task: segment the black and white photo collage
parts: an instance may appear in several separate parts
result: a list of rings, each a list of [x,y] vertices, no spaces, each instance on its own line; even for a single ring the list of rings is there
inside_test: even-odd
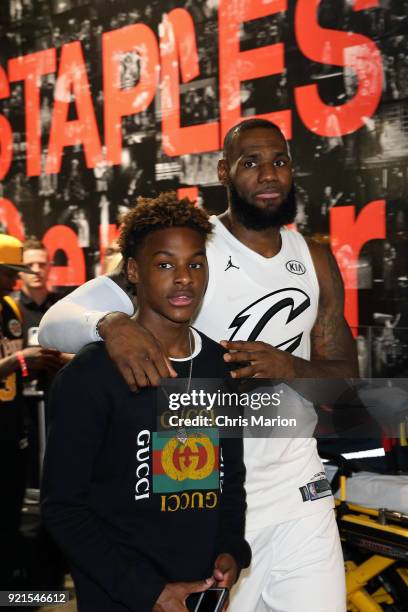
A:
[[[291,152],[294,162],[298,208],[296,226],[303,233],[329,244],[331,211],[336,207],[354,206],[356,216],[371,201],[386,200],[386,239],[367,241],[356,264],[360,319],[359,342],[364,372],[377,375],[408,371],[408,206],[408,0],[380,0],[377,7],[356,11],[351,0],[321,0],[316,18],[320,27],[362,34],[373,41],[381,53],[381,73],[373,71],[373,65],[364,53],[352,60],[358,63],[360,76],[366,73],[365,87],[372,88],[381,79],[381,99],[374,114],[363,118],[363,126],[344,136],[335,113],[327,116],[331,137],[322,137],[304,125],[296,104],[296,89],[305,85],[316,85],[323,103],[337,108],[352,98],[361,84],[350,66],[350,54],[360,52],[352,47],[345,49],[341,67],[328,39],[321,61],[314,61],[301,52],[296,30],[297,1],[289,0],[286,11],[243,23],[240,29],[240,51],[284,43],[284,72],[241,82],[240,96],[241,117],[291,109],[292,125]],[[121,164],[113,165],[103,159],[93,168],[88,168],[81,145],[65,147],[60,173],[47,175],[45,167],[54,104],[56,73],[42,75],[40,92],[41,176],[26,176],[26,134],[24,81],[10,82],[10,96],[0,100],[0,112],[10,121],[13,131],[13,159],[11,168],[0,187],[0,195],[13,201],[21,213],[26,233],[41,236],[53,225],[64,224],[73,229],[86,256],[88,278],[99,273],[100,237],[109,225],[120,223],[120,216],[135,204],[137,196],[150,196],[167,189],[198,187],[198,202],[212,213],[220,213],[226,206],[224,190],[218,184],[216,168],[220,152],[190,153],[171,158],[162,149],[162,106],[167,103],[159,88],[147,110],[123,117]],[[0,65],[6,72],[9,59],[54,47],[57,51],[57,68],[62,45],[80,40],[101,142],[104,143],[104,112],[102,34],[131,24],[144,23],[159,37],[160,28],[166,27],[166,14],[176,7],[188,10],[194,23],[200,71],[196,78],[180,85],[180,113],[181,127],[220,121],[218,10],[218,0],[153,0],[147,3],[136,0],[2,0],[0,10]],[[134,87],[140,79],[140,58],[133,52],[120,54],[120,87],[124,90]],[[69,119],[76,119],[75,103],[71,99]]]

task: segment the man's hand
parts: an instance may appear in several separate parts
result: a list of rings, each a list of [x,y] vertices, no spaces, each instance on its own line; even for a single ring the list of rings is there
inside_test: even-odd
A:
[[[61,353],[54,349],[46,349],[39,346],[27,347],[21,351],[26,362],[28,370],[45,370],[49,372],[55,372],[63,366],[65,362],[61,357]]]
[[[224,354],[224,361],[232,363],[240,363],[245,362],[249,364],[230,372],[233,378],[278,378],[291,379],[295,377],[295,370],[294,366],[295,358],[290,353],[277,349],[266,343],[258,341],[221,341],[221,345],[231,352]]]
[[[187,597],[193,593],[197,593],[205,591],[214,585],[214,578],[209,578],[206,580],[191,582],[179,582],[167,584],[154,605],[152,612],[186,612],[187,608],[185,604]]]
[[[123,313],[113,312],[104,317],[99,330],[105,341],[108,353],[132,391],[137,391],[141,388],[148,386],[158,386],[161,378],[176,377],[177,375],[165,354],[159,341],[155,339],[151,333],[140,325],[136,320]]]
[[[307,240],[319,283],[319,300],[317,316],[310,334],[311,346],[310,360],[297,357],[263,342],[257,341],[253,342],[225,341],[220,343],[231,352],[223,356],[225,361],[234,363],[243,362],[247,364],[230,373],[233,378],[280,378],[291,380],[298,378],[349,378],[358,377],[358,367],[356,346],[349,327],[344,317],[344,289],[341,275],[334,257],[330,250],[324,246],[309,240]]]
[[[218,556],[214,564],[213,576],[217,582],[217,586],[219,587],[231,589],[237,580],[238,576],[238,569],[237,564],[233,556],[228,553],[223,553]],[[221,612],[225,612],[227,610],[229,603],[228,598]]]

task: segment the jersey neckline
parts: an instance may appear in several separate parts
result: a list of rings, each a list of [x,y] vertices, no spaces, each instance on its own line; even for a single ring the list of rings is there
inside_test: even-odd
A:
[[[263,265],[267,265],[272,262],[275,264],[284,259],[287,248],[286,234],[288,230],[284,227],[280,227],[281,247],[278,253],[271,257],[265,257],[250,248],[240,241],[231,233],[217,216],[214,215],[209,218],[215,229],[215,234],[220,234],[237,249],[242,251],[259,263]]]

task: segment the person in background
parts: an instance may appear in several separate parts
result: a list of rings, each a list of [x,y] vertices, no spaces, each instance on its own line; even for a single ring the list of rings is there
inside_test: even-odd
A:
[[[13,588],[13,574],[20,563],[18,538],[25,487],[28,441],[25,429],[23,387],[23,382],[32,368],[58,368],[60,364],[59,352],[52,349],[44,349],[40,346],[23,348],[23,320],[22,313],[18,305],[10,296],[19,273],[34,274],[29,267],[23,265],[21,242],[15,238],[4,234],[0,234],[0,489],[1,493],[0,514],[0,584],[2,589]]]
[[[50,269],[50,263],[48,253],[44,244],[36,236],[30,236],[23,244],[23,263],[29,270],[29,272],[20,272],[21,284],[21,289],[12,295],[18,302],[23,315],[23,334],[25,346],[38,345],[37,336],[38,328],[43,315],[60,297],[57,293],[53,292],[48,289],[48,280]]]
[[[17,302],[22,314],[23,342],[23,347],[38,347],[37,335],[41,319],[47,310],[60,299],[60,295],[48,289],[48,280],[50,269],[50,261],[46,247],[37,237],[31,236],[23,242],[23,263],[28,272],[20,272],[21,290],[13,292],[12,297]],[[53,355],[57,358],[53,360],[51,368],[48,361],[42,362],[38,361],[38,367],[32,367],[25,381],[25,387],[31,387],[32,391],[42,392],[46,396],[51,382],[57,371],[72,357],[68,354],[55,351]]]
[[[71,357],[57,351],[54,355],[56,359],[52,364],[38,360],[37,365],[33,365],[24,381],[24,395],[26,412],[25,419],[29,443],[28,450],[25,499],[33,504],[37,504],[41,470],[39,459],[43,456],[44,450],[41,440],[41,431],[46,430],[48,418],[48,404],[47,400],[50,384],[56,373]],[[23,242],[23,263],[30,272],[20,272],[21,288],[12,294],[22,312],[23,340],[23,347],[38,347],[37,333],[41,319],[47,310],[60,299],[60,294],[50,290],[48,282],[51,264],[46,247],[36,236],[32,235]],[[47,558],[46,567],[42,567],[41,571],[50,588],[55,589],[62,588],[65,563],[57,547],[39,522],[37,526],[36,539],[37,549],[43,550],[43,559]]]

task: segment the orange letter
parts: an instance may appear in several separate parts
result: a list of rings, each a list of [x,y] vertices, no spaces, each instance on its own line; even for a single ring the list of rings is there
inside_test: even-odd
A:
[[[50,285],[55,286],[77,286],[83,284],[86,279],[84,255],[82,250],[79,246],[77,236],[71,228],[63,225],[55,225],[48,230],[43,238],[43,242],[47,249],[51,260],[55,257],[55,253],[60,249],[66,254],[67,262],[67,266],[52,266],[50,274]]]
[[[331,246],[340,268],[345,286],[345,317],[355,333],[358,326],[358,295],[357,291],[358,285],[357,264],[361,248],[367,242],[374,239],[382,239],[386,238],[385,203],[384,199],[369,203],[365,206],[356,219],[354,206],[347,206],[335,207],[330,210],[330,224]]]
[[[162,70],[161,95],[162,129],[162,146],[165,153],[170,156],[176,156],[188,153],[194,153],[217,150],[219,146],[219,123],[215,122],[180,128],[180,101],[179,72],[181,72],[182,83],[187,83],[199,75],[199,67],[194,24],[190,14],[185,9],[175,9],[168,14],[164,14],[162,22],[159,27]]]
[[[358,10],[363,10],[371,8],[375,8],[379,6],[379,0],[354,0],[354,2],[353,9],[357,11]]]
[[[146,109],[154,98],[157,87],[159,68],[159,54],[157,41],[153,32],[149,27],[143,24],[135,24],[103,34],[103,59],[105,139],[107,150],[107,161],[113,164],[121,164],[122,137],[121,117],[129,115],[133,115]],[[125,89],[121,88],[121,63],[124,53],[135,52],[140,57],[140,78],[137,85]]]
[[[4,116],[0,114],[0,180],[3,180],[9,171],[13,155],[13,135],[11,126],[8,120]],[[6,75],[2,67],[0,65],[0,100],[9,97],[10,93],[9,83]]]
[[[193,202],[197,205],[197,202],[199,194],[198,187],[194,186],[190,186],[192,187],[186,187],[178,188],[177,191],[177,198],[180,200],[186,198]]]
[[[299,48],[305,56],[314,61],[324,63],[323,57],[330,51],[330,63],[337,66],[346,67],[352,70],[357,82],[357,92],[351,100],[339,106],[331,106],[322,102],[315,84],[298,87],[295,91],[295,97],[298,113],[308,129],[321,136],[331,137],[352,133],[364,125],[364,119],[373,115],[380,101],[383,79],[381,56],[376,44],[370,39],[363,35],[323,28],[317,23],[317,11],[321,0],[298,0],[295,16],[295,31]],[[354,10],[366,9],[368,4],[374,7],[374,3],[361,0],[354,5]]]
[[[287,9],[287,0],[271,0],[267,2],[263,0],[220,0],[219,7],[219,48],[220,64],[219,68],[220,80],[220,112],[221,116],[222,140],[229,129],[241,120],[240,86],[242,81],[263,77],[284,72],[284,45],[280,43],[240,52],[239,30],[243,22],[267,16]],[[280,126],[287,138],[291,138],[291,110],[285,110],[264,114],[257,117],[271,120]],[[273,102],[273,92],[270,98]]]
[[[88,79],[80,42],[77,41],[63,45],[62,49],[58,76],[55,91],[55,102],[50,133],[48,156],[46,164],[46,173],[59,173],[61,165],[61,157],[64,147],[83,144],[87,168],[93,168],[101,158],[101,145],[91,97]],[[68,113],[72,93],[73,96],[78,119],[68,121]]]
[[[22,222],[21,215],[13,203],[9,200],[5,198],[0,198],[0,219],[1,223],[5,226],[7,233],[13,236],[22,241],[24,240],[24,227]]]
[[[56,68],[56,48],[52,48],[23,56],[18,57],[9,61],[9,75],[10,81],[17,81],[24,80],[25,96],[25,118],[27,150],[27,176],[39,176],[41,172],[41,137],[40,114],[40,92],[41,76],[47,74],[55,72]]]

